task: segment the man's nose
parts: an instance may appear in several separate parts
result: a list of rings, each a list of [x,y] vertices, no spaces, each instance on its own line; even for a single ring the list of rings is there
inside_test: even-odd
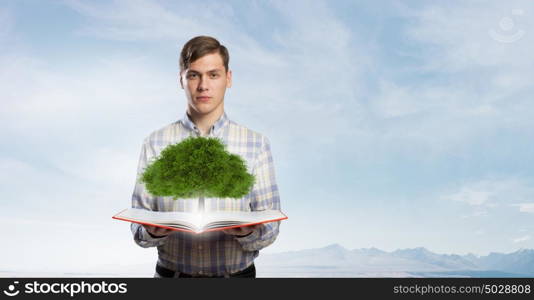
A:
[[[199,83],[197,89],[197,90],[201,91],[208,90],[208,85],[206,77],[202,76],[203,77],[200,77]]]

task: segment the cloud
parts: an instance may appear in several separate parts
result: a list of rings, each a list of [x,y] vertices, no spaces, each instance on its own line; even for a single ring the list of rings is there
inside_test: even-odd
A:
[[[34,218],[12,217],[7,216],[2,218],[0,221],[1,226],[24,226],[37,228],[38,227],[49,227],[68,228],[72,230],[80,229],[81,230],[104,230],[105,226],[102,224],[80,223],[80,222],[63,221],[60,219],[49,219],[45,218],[39,219]]]
[[[99,164],[84,168],[92,173],[86,174],[77,170],[80,164],[73,164],[68,168],[64,169],[44,161],[31,162],[9,157],[0,159],[1,180],[3,184],[0,190],[5,197],[16,200],[3,202],[2,218],[18,218],[22,220],[41,220],[46,219],[50,221],[62,219],[66,222],[84,222],[88,220],[100,221],[128,205],[133,188],[135,177],[135,163],[128,167],[128,173],[125,166],[114,164],[103,167]],[[115,172],[119,174],[115,177]],[[123,175],[119,179],[118,175]]]
[[[3,174],[12,174],[4,179],[5,189],[21,195],[33,191],[37,193],[50,190],[48,194],[27,196],[25,202],[39,202],[47,198],[53,203],[70,202],[76,189],[71,186],[65,187],[62,192],[52,190],[52,186],[61,186],[68,182],[67,178],[77,179],[71,185],[77,186],[79,190],[93,190],[112,189],[106,196],[99,195],[102,202],[113,195],[124,199],[127,204],[133,186],[142,138],[155,129],[173,121],[178,114],[180,103],[176,98],[176,88],[172,79],[163,79],[161,73],[143,63],[143,58],[125,57],[118,59],[103,59],[75,74],[54,69],[47,62],[19,54],[0,56],[1,66],[0,79],[11,83],[1,87],[0,92],[4,97],[0,111],[3,139],[17,141],[6,146],[7,153],[1,167],[11,171]],[[30,181],[34,187],[28,191],[23,185]],[[21,176],[13,176],[13,172],[18,172]],[[161,118],[167,114],[167,121]]]
[[[530,213],[534,213],[534,203],[521,203],[517,204],[513,204],[513,206],[518,206],[520,212]]]
[[[337,20],[328,6],[318,3],[324,24],[317,24],[311,7],[297,17],[289,11],[299,9],[297,4],[280,5],[267,8],[287,23],[287,30],[275,32],[271,37],[277,46],[273,49],[262,40],[241,30],[232,14],[247,15],[225,4],[209,6],[202,17],[187,19],[187,15],[196,15],[200,7],[193,5],[178,8],[151,1],[118,1],[102,4],[68,0],[67,5],[85,17],[85,25],[78,33],[93,37],[150,44],[161,41],[184,42],[194,34],[193,26],[204,34],[219,35],[231,50],[237,79],[228,101],[230,116],[273,137],[273,148],[287,157],[279,157],[279,162],[288,161],[287,156],[300,157],[305,149],[336,142],[336,137],[353,131],[350,124],[353,115],[338,116],[352,106],[346,107],[347,99],[353,99],[353,90],[357,56],[352,55],[352,48],[346,47],[352,38],[349,29]],[[83,53],[63,58],[61,68],[46,56],[30,55],[29,51],[1,53],[0,79],[13,84],[1,86],[0,92],[5,100],[0,111],[3,139],[17,139],[18,147],[10,147],[10,159],[31,164],[36,161],[49,165],[58,172],[79,180],[76,186],[81,187],[85,182],[86,189],[116,186],[113,194],[117,195],[133,182],[122,174],[131,174],[136,164],[141,139],[151,131],[182,116],[184,104],[183,96],[177,87],[175,73],[171,76],[156,65],[153,56],[159,53],[155,50],[146,54],[122,48],[119,54],[108,53],[96,59]],[[350,76],[343,76],[343,81],[339,81],[346,89],[330,86],[320,89],[315,87],[339,74],[339,65],[354,65]],[[68,201],[72,194],[64,192],[55,202]],[[224,13],[212,23],[210,15],[217,14],[221,8]],[[34,176],[37,190],[45,185]],[[329,156],[316,151],[313,159]],[[61,181],[61,177],[53,177],[54,185]],[[337,97],[336,101],[324,101],[330,97]],[[328,39],[322,42],[318,33]],[[71,59],[82,62],[73,65]],[[336,57],[336,64],[332,63],[331,57]]]
[[[120,224],[110,216],[100,219],[94,218],[90,221],[67,221],[68,216],[51,218],[48,214],[39,216],[23,216],[19,218],[3,217],[0,223],[3,228],[0,233],[11,236],[9,244],[2,248],[0,259],[1,271],[9,271],[54,272],[82,273],[109,265],[117,267],[144,262],[154,261],[154,253],[138,247],[133,241],[128,224]]]
[[[384,53],[395,56],[405,50],[398,44],[398,49],[379,44],[381,32],[377,29],[374,34],[364,34],[362,28],[370,27],[363,18],[348,22],[340,17],[340,8],[323,1],[306,2],[288,2],[250,3],[240,7],[212,2],[201,6],[203,14],[199,14],[199,5],[146,1],[116,1],[104,4],[73,1],[67,4],[87,19],[82,33],[96,37],[121,41],[182,43],[198,33],[215,35],[231,49],[231,66],[234,70],[234,86],[229,92],[226,105],[228,110],[250,127],[275,136],[274,144],[282,145],[280,153],[303,153],[302,149],[323,147],[344,139],[349,141],[350,147],[336,147],[335,151],[343,156],[374,157],[399,152],[405,155],[434,159],[461,151],[502,129],[517,131],[533,127],[529,112],[533,110],[531,102],[516,96],[518,92],[531,90],[528,80],[531,68],[522,68],[533,60],[518,44],[509,49],[488,37],[486,29],[497,23],[503,11],[493,6],[458,5],[436,4],[411,8],[403,7],[399,26],[392,32],[405,38],[404,42],[421,50],[412,63],[396,68],[381,59]],[[262,29],[261,37],[243,28],[243,22],[258,23],[272,30]],[[298,148],[285,146],[296,138],[301,139]],[[332,150],[315,153],[326,158],[331,155]],[[530,39],[521,39],[521,46],[530,45]],[[488,64],[499,69],[487,69]],[[526,1],[522,7],[528,10]]]
[[[145,63],[143,57],[110,57],[95,61],[91,65],[87,65],[83,72],[74,73],[56,69],[46,61],[23,54],[8,54],[0,57],[3,67],[0,71],[0,79],[5,80],[10,79],[13,85],[3,86],[0,91],[7,96],[0,111],[3,117],[9,120],[13,127],[19,127],[23,129],[33,129],[31,125],[61,126],[70,125],[77,125],[95,120],[96,114],[112,114],[123,113],[125,108],[134,108],[149,109],[157,105],[167,104],[166,101],[173,98],[176,87],[172,84],[164,85],[165,80],[159,72]],[[26,82],[33,82],[29,86]]]
[[[32,33],[21,28],[8,10],[0,11],[0,46],[9,46],[0,53],[0,80],[10,83],[1,86],[0,122],[6,153],[0,165],[14,175],[4,177],[3,190],[18,196],[20,206],[51,209],[87,205],[93,217],[105,215],[129,202],[141,139],[153,130],[181,117],[186,102],[176,83],[178,49],[191,37],[198,34],[214,35],[229,47],[235,84],[228,92],[225,105],[231,118],[269,136],[280,173],[280,187],[288,199],[301,195],[302,191],[321,190],[326,194],[311,193],[310,203],[326,197],[348,201],[341,191],[345,189],[354,199],[354,191],[361,187],[373,195],[379,190],[387,200],[374,202],[367,206],[381,214],[382,208],[399,202],[399,192],[414,192],[433,180],[449,187],[442,198],[456,203],[478,222],[485,221],[500,208],[531,213],[532,181],[513,174],[530,174],[522,159],[532,140],[533,89],[530,80],[533,76],[531,3],[516,2],[526,15],[511,15],[525,35],[514,43],[499,43],[487,33],[492,28],[499,29],[501,18],[511,14],[512,4],[431,3],[391,10],[379,4],[367,10],[359,4],[322,2],[248,2],[237,5],[215,1],[199,3],[176,3],[168,1],[116,1],[108,2],[64,1],[83,26],[75,27],[65,18],[62,25],[73,30],[74,38],[83,40],[84,51],[69,53],[59,58],[41,51],[39,45],[32,43]],[[373,14],[352,15],[363,10],[377,12]],[[296,245],[303,242],[290,236],[286,238]],[[490,174],[506,172],[510,174],[493,178]],[[352,184],[358,180],[365,182],[359,187]],[[345,212],[352,215],[351,206]]]
[[[478,217],[482,217],[489,216],[489,212],[486,210],[476,210],[471,213],[472,214],[462,216],[462,218]]]
[[[483,6],[466,3],[451,4],[447,2],[403,9],[403,30],[398,32],[404,39],[399,42],[398,48],[386,52],[391,55],[407,61],[402,68],[381,65],[380,83],[370,105],[370,112],[374,117],[373,127],[381,129],[376,133],[392,144],[403,145],[417,145],[421,157],[431,155],[434,159],[440,156],[465,151],[469,145],[478,145],[484,139],[492,139],[496,132],[506,131],[511,134],[528,135],[534,125],[530,116],[534,110],[534,106],[530,100],[534,91],[528,79],[534,77],[534,58],[529,54],[534,48],[534,35],[528,36],[528,31],[522,39],[510,44],[501,43],[488,36],[488,29],[499,25],[499,21],[513,11],[512,3],[490,4]],[[532,18],[527,18],[527,11],[534,11],[534,6],[529,0],[513,3],[525,11],[525,15],[519,16],[516,25],[524,29],[533,27]]]
[[[491,180],[482,180],[479,181],[467,183],[458,188],[456,191],[444,196],[443,195],[443,199],[454,201],[462,202],[467,204],[471,206],[480,206],[488,204],[491,200],[495,200],[495,198],[502,190],[506,190],[508,185],[511,183]]]
[[[292,128],[291,134],[281,140],[291,140],[297,135],[311,143],[317,138],[308,139],[308,132],[316,131],[319,137],[326,135],[346,135],[350,130],[350,122],[359,112],[355,91],[359,86],[358,76],[364,72],[362,66],[373,58],[366,52],[364,45],[352,46],[351,42],[359,37],[351,35],[350,29],[338,20],[328,5],[320,1],[304,5],[296,3],[245,4],[245,10],[216,2],[203,6],[200,15],[198,5],[182,4],[178,7],[157,2],[135,1],[116,1],[105,5],[75,1],[68,5],[87,18],[87,26],[81,31],[96,37],[118,40],[145,41],[172,41],[180,45],[196,34],[214,35],[229,47],[231,55],[231,67],[234,71],[234,86],[229,92],[227,107],[234,115],[245,116],[246,125],[257,128],[266,122]],[[287,25],[282,28],[260,37],[248,34],[240,24],[240,19],[262,19],[267,13]],[[328,123],[317,123],[317,119],[329,119]],[[336,86],[326,84],[336,77]],[[277,130],[278,136],[286,134],[287,130]],[[340,114],[343,110],[352,112],[351,116]],[[342,70],[344,66],[351,66],[350,71]]]
[[[412,11],[413,24],[407,32],[408,36],[429,46],[424,50],[427,54],[440,59],[426,60],[423,68],[429,68],[437,72],[457,72],[479,67],[504,67],[521,71],[526,71],[525,64],[531,64],[533,60],[528,54],[534,45],[534,39],[532,35],[525,34],[524,38],[516,40],[515,43],[504,43],[487,33],[491,31],[495,32],[500,31],[504,39],[512,36],[515,32],[527,30],[534,24],[533,20],[527,16],[534,8],[533,2],[528,1],[498,2],[488,3],[483,7],[474,3],[453,3],[458,1],[436,4],[428,4],[422,9],[417,9]],[[502,30],[504,22],[508,30]],[[517,10],[523,12],[518,14]]]
[[[512,240],[514,243],[519,243],[527,241],[531,239],[530,235],[526,235],[521,237],[515,238]]]
[[[0,46],[5,46],[6,41],[11,34],[11,32],[13,28],[13,22],[14,24],[13,17],[11,11],[6,8],[0,8]]]
[[[216,9],[225,5],[206,6],[202,14],[197,13],[193,14],[192,4],[184,3],[179,4],[181,9],[169,9],[153,1],[134,0],[136,1],[113,1],[105,4],[79,1],[68,1],[64,3],[88,19],[88,25],[78,30],[78,34],[94,36],[106,39],[125,41],[155,41],[165,39],[183,39],[192,34],[209,31],[216,24],[221,25],[216,18],[210,22],[201,22],[202,20],[208,21]],[[209,24],[206,28],[203,24]]]
[[[500,178],[489,178],[466,182],[458,186],[440,198],[449,201],[454,201],[464,203],[474,208],[473,216],[487,215],[489,210],[503,205],[510,206],[519,206],[521,212],[534,212],[534,207],[532,203],[512,204],[515,202],[530,199],[534,196],[534,189],[531,183],[528,179],[514,178],[511,177],[507,178],[502,177]]]
[[[464,187],[462,190],[455,194],[449,196],[450,199],[456,201],[465,202],[469,204],[474,206],[483,204],[489,200],[492,193],[487,191],[479,190],[474,190],[469,187]]]

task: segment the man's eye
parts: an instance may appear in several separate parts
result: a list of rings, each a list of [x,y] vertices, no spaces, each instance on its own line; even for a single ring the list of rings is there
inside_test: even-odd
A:
[[[196,78],[197,76],[197,74],[188,74],[187,77],[189,79]]]
[[[215,78],[219,77],[219,74],[215,73],[211,74],[210,75],[211,78]]]

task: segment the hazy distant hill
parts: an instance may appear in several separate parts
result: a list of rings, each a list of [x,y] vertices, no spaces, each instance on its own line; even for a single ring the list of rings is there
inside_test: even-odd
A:
[[[322,248],[310,249],[272,254],[262,254],[256,259],[257,277],[534,277],[534,249],[523,249],[509,254],[493,253],[486,256],[443,254],[436,254],[422,247],[411,249],[400,249],[389,253],[376,248],[368,248],[349,250],[337,244],[333,244]],[[131,265],[111,265],[96,267],[90,270],[69,270],[62,272],[45,272],[36,270],[32,272],[23,272],[15,270],[0,270],[0,277],[152,277],[154,273],[154,262]]]
[[[258,276],[267,277],[534,277],[534,250],[520,250],[509,254],[493,253],[487,256],[478,257],[471,254],[462,256],[453,254],[436,254],[422,247],[411,249],[402,249],[391,252],[387,252],[374,248],[348,250],[337,244],[333,244],[323,248],[311,249],[273,254],[262,254],[256,261],[258,268]]]
[[[478,263],[482,268],[506,271],[506,272],[519,273],[530,275],[529,277],[534,277],[534,249],[523,249],[509,254],[495,253],[491,253],[487,256],[482,257],[478,259]]]

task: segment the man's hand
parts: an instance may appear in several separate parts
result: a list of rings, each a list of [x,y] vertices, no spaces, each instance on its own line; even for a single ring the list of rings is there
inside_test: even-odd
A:
[[[169,229],[153,226],[147,225],[143,225],[144,227],[147,231],[150,234],[154,237],[164,237],[168,235],[174,231]]]
[[[241,227],[227,229],[223,230],[224,233],[236,236],[237,237],[243,236],[251,234],[254,230],[260,226],[262,224],[256,224],[256,225]]]

